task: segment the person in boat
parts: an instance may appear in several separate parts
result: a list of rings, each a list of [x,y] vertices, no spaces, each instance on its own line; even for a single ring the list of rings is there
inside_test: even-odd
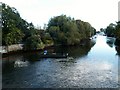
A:
[[[47,50],[44,50],[44,55],[48,54],[47,53]]]

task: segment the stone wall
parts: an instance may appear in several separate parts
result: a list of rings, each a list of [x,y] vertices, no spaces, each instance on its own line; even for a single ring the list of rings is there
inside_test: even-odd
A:
[[[0,53],[5,53],[13,51],[23,50],[23,44],[13,44],[15,45],[5,46],[0,46]]]

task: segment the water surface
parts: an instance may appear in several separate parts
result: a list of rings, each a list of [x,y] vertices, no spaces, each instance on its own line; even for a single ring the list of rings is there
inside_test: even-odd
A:
[[[69,59],[63,59],[43,58],[41,59],[39,56],[41,52],[36,52],[17,54],[12,55],[3,58],[2,66],[3,68],[3,88],[117,88],[118,86],[118,61],[120,58],[117,54],[114,44],[114,38],[108,38],[104,36],[99,36],[98,34],[97,38],[95,38],[90,42],[86,43],[88,44],[84,46],[64,47],[55,47],[48,50],[50,52],[69,53]]]

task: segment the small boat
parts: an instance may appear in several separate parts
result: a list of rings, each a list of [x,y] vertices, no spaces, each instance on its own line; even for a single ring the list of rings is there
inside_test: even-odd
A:
[[[63,54],[57,53],[59,54],[55,53],[50,53],[52,54],[48,53],[46,54],[42,54],[41,53],[40,58],[67,58],[68,56],[68,54]]]

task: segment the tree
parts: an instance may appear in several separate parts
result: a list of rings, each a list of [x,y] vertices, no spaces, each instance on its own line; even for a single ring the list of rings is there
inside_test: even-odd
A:
[[[10,30],[12,31],[8,33],[7,32],[6,37],[3,38],[5,42],[6,46],[7,45],[17,44],[21,42],[22,38],[23,36],[24,38],[24,35],[18,28],[14,27]]]
[[[78,43],[79,41],[80,43],[80,35],[78,31],[77,24],[76,26],[75,20],[70,17],[68,17],[65,15],[59,15],[61,16],[57,16],[53,18],[51,18],[48,24],[48,29],[47,27],[48,34],[49,32],[51,36],[55,42],[56,43],[58,43],[64,45],[73,45]]]
[[[6,46],[13,44],[23,43],[26,45],[24,45],[25,47],[24,48],[29,50],[29,49],[33,50],[34,49],[39,49],[44,47],[44,45],[42,41],[40,36],[34,27],[35,26],[31,23],[29,23],[20,17],[20,15],[16,9],[15,8],[11,8],[11,7],[3,3],[2,4],[2,20],[3,18],[2,23],[3,27],[2,31],[3,29],[2,33],[3,31],[2,36],[3,36],[2,41],[3,45],[8,45]]]
[[[44,33],[44,34],[41,38],[42,42],[45,44],[53,44],[53,40],[49,33]]]
[[[101,28],[100,27],[100,32],[105,32],[105,29]]]
[[[109,27],[108,25],[105,31],[105,33],[107,36],[114,37],[115,35],[115,24],[111,23],[110,25],[109,23]]]
[[[116,38],[120,39],[120,20],[118,23],[117,21],[116,29],[115,30],[115,34]]]
[[[96,34],[96,29],[91,26],[88,22],[85,22],[80,20],[76,20],[76,22],[79,32],[84,40],[85,39],[86,39]]]
[[[31,36],[26,39],[26,44],[25,42],[24,49],[27,50],[35,50],[44,48],[44,45],[42,41],[41,42],[41,37],[38,35],[33,35],[35,36]]]
[[[23,37],[24,37],[24,33],[22,33],[20,29],[17,27],[16,26],[20,20],[21,18],[18,12],[15,8],[12,8],[6,5],[7,4],[2,4],[2,44],[4,45],[8,45],[20,43]]]
[[[48,29],[47,27],[48,34],[49,32],[51,36],[55,42],[63,45],[72,45],[79,44],[82,39],[87,39],[93,35],[94,35],[96,31],[88,22],[84,22],[80,20],[74,20],[74,18],[68,17],[65,15],[61,15],[59,16],[58,16],[51,18],[48,24]]]
[[[120,46],[120,21],[118,21],[116,26],[115,33],[116,40],[115,43],[116,46]]]

